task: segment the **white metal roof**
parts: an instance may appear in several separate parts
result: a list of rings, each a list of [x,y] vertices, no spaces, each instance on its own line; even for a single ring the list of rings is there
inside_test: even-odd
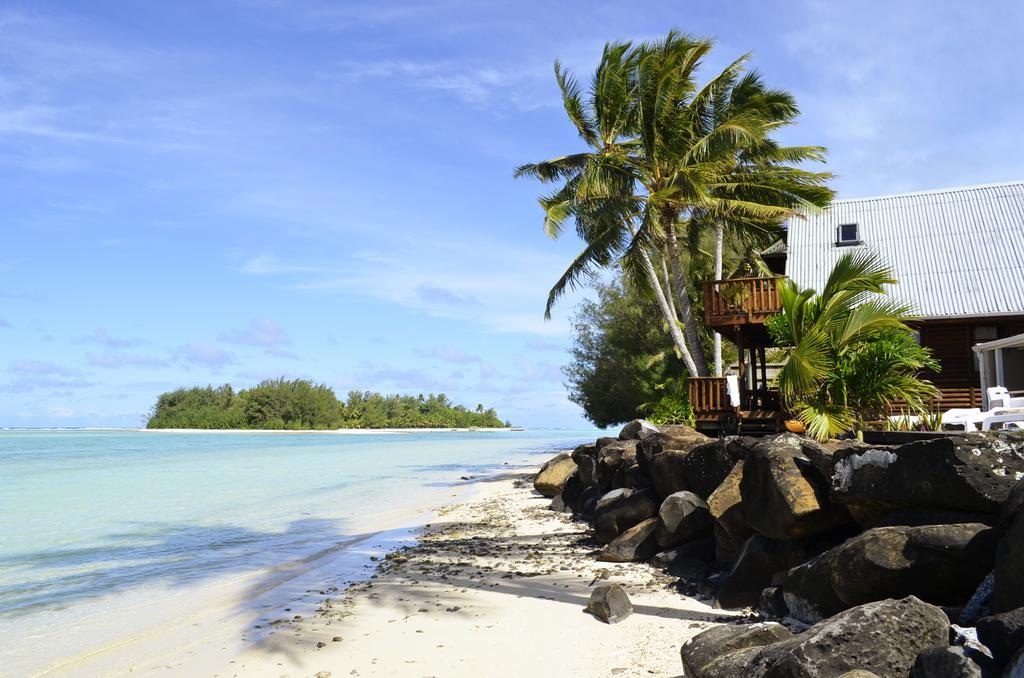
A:
[[[891,288],[891,295],[912,305],[917,315],[927,318],[1024,314],[1024,181],[963,187],[868,198],[836,201],[823,213],[789,221],[787,273],[800,286],[821,290],[835,262],[845,253],[865,248],[878,253],[892,268],[899,283]],[[836,246],[836,227],[857,222],[862,245]]]

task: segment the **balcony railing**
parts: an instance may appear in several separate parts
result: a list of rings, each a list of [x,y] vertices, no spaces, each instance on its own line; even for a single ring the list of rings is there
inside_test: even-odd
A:
[[[688,377],[688,391],[690,404],[697,419],[717,419],[720,415],[734,412],[736,408],[731,405],[727,394],[725,377]]]
[[[704,285],[704,297],[705,321],[709,327],[718,327],[752,323],[763,323],[767,318],[781,311],[781,304],[778,293],[778,277],[765,277],[763,278],[741,278],[712,281]]]

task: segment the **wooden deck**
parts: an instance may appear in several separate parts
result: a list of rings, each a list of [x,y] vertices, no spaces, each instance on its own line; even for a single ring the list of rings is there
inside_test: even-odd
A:
[[[711,281],[704,285],[704,304],[705,322],[708,327],[720,331],[744,325],[762,324],[770,317],[780,312],[781,304],[778,293],[778,282],[782,277],[765,277],[761,278],[740,278]]]
[[[708,434],[719,435],[736,433],[747,434],[766,434],[778,432],[781,428],[781,410],[777,391],[770,389],[762,389],[741,391],[741,405],[737,407],[731,404],[727,393],[725,377],[689,377],[688,382],[689,396],[695,419],[697,429]]]

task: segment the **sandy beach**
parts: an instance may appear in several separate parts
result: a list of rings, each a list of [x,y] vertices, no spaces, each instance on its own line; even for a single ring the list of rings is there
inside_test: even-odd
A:
[[[682,642],[712,624],[735,616],[678,593],[674,579],[643,563],[604,564],[593,559],[596,544],[588,539],[587,526],[546,508],[550,501],[534,493],[525,474],[514,474],[481,483],[481,491],[472,500],[443,509],[417,544],[386,555],[373,578],[322,598],[314,615],[297,619],[287,616],[261,619],[266,635],[214,675],[293,676],[520,676],[524,675],[593,676],[680,675],[679,650]],[[611,627],[584,613],[593,581],[603,576],[624,586],[632,599],[634,616]],[[191,661],[167,667],[184,670]]]

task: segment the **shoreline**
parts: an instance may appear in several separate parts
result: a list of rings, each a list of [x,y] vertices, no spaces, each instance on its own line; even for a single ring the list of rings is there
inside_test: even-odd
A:
[[[183,428],[161,428],[157,429],[139,428],[27,428],[0,427],[1,432],[123,432],[144,433],[191,433],[214,434],[305,434],[350,435],[400,434],[423,433],[484,432],[524,432],[531,429],[515,426],[510,427],[476,428],[392,428],[370,429],[349,428],[335,429],[307,429],[301,430],[279,429],[205,429]]]

